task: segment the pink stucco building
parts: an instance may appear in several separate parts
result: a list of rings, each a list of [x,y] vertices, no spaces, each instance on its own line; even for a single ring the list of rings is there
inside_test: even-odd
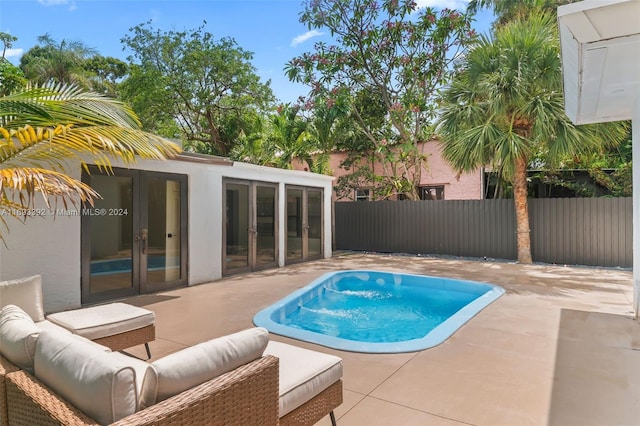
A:
[[[470,173],[459,174],[453,170],[443,158],[441,148],[440,141],[436,140],[419,143],[421,151],[428,157],[427,164],[423,167],[420,186],[420,194],[422,199],[439,199],[450,200],[483,199],[483,170],[480,168]],[[346,170],[340,167],[341,163],[347,158],[348,152],[336,152],[331,154],[330,165],[334,177],[338,178],[353,172],[351,170]],[[334,189],[334,200],[339,201],[369,200],[371,196],[368,187],[364,186],[356,190],[349,196],[337,199]],[[293,160],[293,167],[297,170],[309,170],[306,162],[299,160]],[[375,173],[384,176],[385,172],[381,164],[374,164]]]

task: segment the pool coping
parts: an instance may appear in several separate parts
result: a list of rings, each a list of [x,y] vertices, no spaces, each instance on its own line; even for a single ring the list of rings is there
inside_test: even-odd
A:
[[[351,352],[372,353],[395,353],[416,352],[436,346],[442,343],[482,310],[503,295],[505,291],[502,287],[484,282],[424,275],[399,273],[391,271],[367,270],[342,270],[324,274],[308,284],[260,311],[254,316],[253,323],[257,326],[266,328],[271,333],[304,341],[335,349]],[[271,319],[272,314],[319,286],[333,276],[346,273],[384,273],[396,276],[425,277],[446,281],[462,282],[468,285],[488,287],[489,289],[432,330],[428,334],[421,338],[389,343],[356,341],[296,328],[281,324]]]

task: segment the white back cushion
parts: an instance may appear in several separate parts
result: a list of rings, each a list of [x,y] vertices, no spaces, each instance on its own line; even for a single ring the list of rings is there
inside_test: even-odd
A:
[[[268,330],[257,327],[195,345],[160,359],[152,363],[145,376],[142,388],[140,406],[144,408],[171,397],[261,357],[268,343]]]
[[[0,308],[9,305],[16,305],[25,311],[36,323],[45,319],[44,314],[42,290],[41,279],[41,275],[35,275],[30,277],[0,282]]]
[[[67,334],[71,336],[75,339],[95,346],[101,350],[107,352],[111,352],[111,349],[108,347],[97,343],[82,336],[76,334],[72,334],[70,331],[51,322],[47,320],[45,320],[34,324],[39,330],[40,332],[48,330],[52,330],[60,333]]]
[[[8,360],[17,366],[30,372],[33,372],[33,367],[36,341],[40,332],[32,319],[28,314],[18,307],[14,305],[7,305],[0,310],[0,353]]]
[[[70,403],[101,424],[110,424],[136,412],[138,405],[135,370],[120,358],[101,350],[94,345],[76,339],[73,335],[46,329],[41,333],[37,341],[34,364],[35,376]]]

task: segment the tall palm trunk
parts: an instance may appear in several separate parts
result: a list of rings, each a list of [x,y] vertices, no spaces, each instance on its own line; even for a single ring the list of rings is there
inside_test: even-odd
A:
[[[516,221],[517,257],[519,263],[527,264],[531,264],[532,260],[530,246],[530,236],[527,192],[527,162],[525,158],[521,157],[516,159],[516,167],[513,182]]]

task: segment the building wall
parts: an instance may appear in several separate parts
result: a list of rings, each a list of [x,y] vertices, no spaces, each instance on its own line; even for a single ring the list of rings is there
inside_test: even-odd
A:
[[[133,169],[184,174],[188,175],[188,284],[192,285],[217,280],[222,277],[222,242],[223,212],[222,181],[223,177],[278,183],[280,211],[284,212],[285,199],[285,184],[324,188],[324,257],[331,257],[331,196],[332,178],[304,172],[277,169],[234,162],[233,167],[177,161],[146,160],[138,162]],[[68,217],[55,216],[46,212],[46,206],[39,203],[37,208],[42,210],[42,217],[29,218],[24,225],[12,218],[6,218],[10,232],[3,230],[6,246],[0,247],[0,281],[38,274],[42,275],[45,310],[51,312],[74,308],[81,306],[81,220],[80,216]],[[285,264],[285,213],[279,215],[279,267]],[[80,166],[68,173],[80,179]]]
[[[445,200],[483,199],[483,175],[482,168],[470,173],[457,174],[443,158],[440,142],[436,140],[426,142],[420,143],[421,150],[428,158],[426,166],[422,169],[421,186],[434,185],[443,185],[445,189]],[[341,163],[348,157],[348,153],[344,152],[331,153],[329,164],[335,178],[350,174],[353,170],[346,170],[340,167]],[[309,170],[306,162],[294,159],[293,166],[295,170]],[[377,175],[386,175],[383,164],[375,163],[374,170]],[[353,195],[351,199],[336,199],[336,201],[353,201]]]

